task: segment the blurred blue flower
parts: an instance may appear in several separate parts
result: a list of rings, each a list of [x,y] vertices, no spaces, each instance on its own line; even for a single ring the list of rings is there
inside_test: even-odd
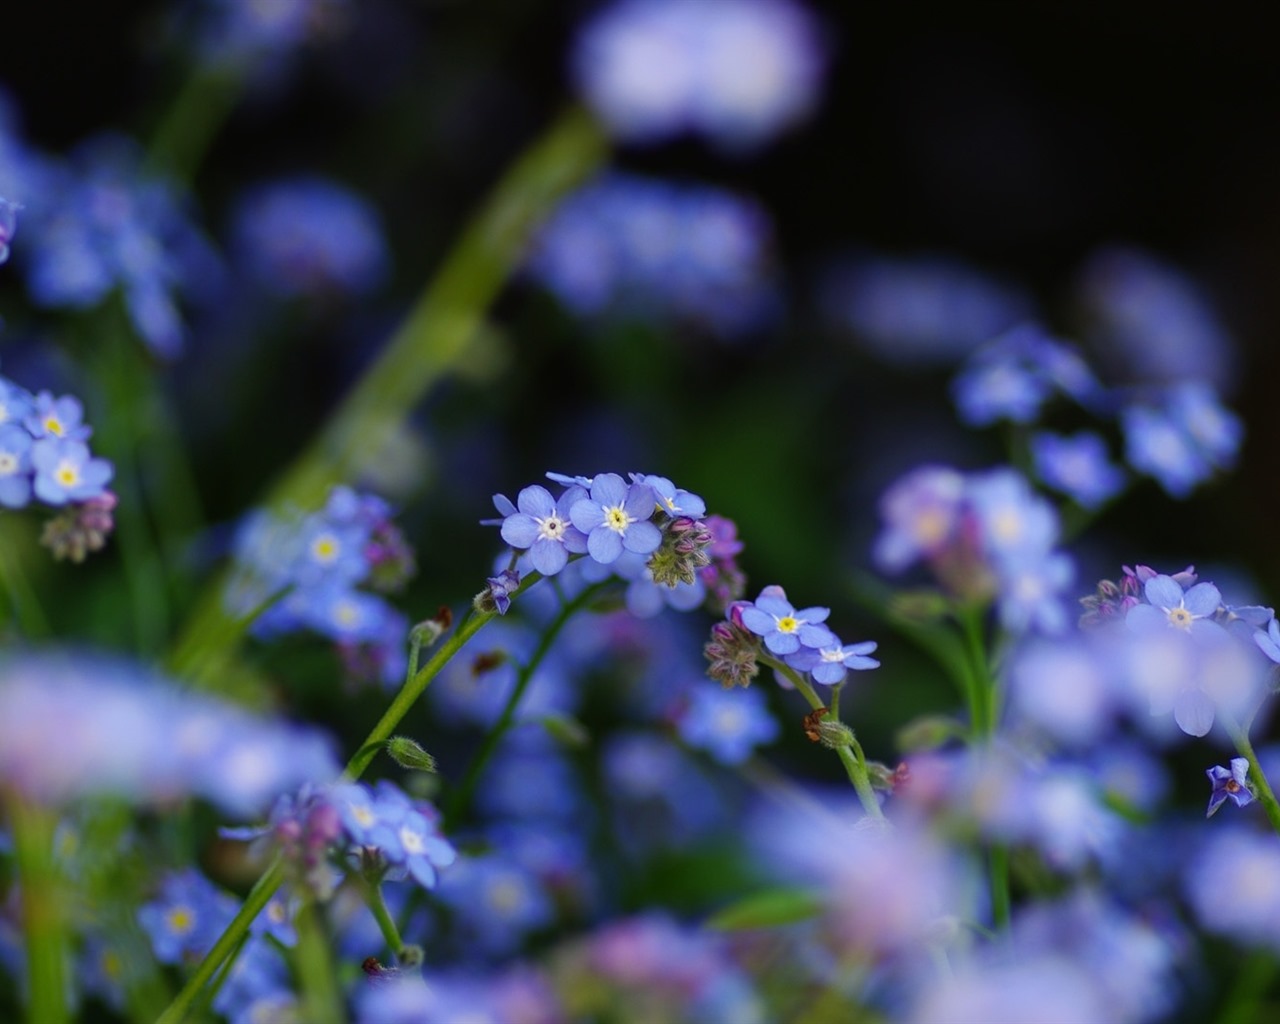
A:
[[[688,705],[677,720],[677,729],[681,738],[691,747],[707,751],[716,761],[726,765],[740,765],[752,755],[757,747],[775,740],[781,731],[778,723],[768,710],[766,693],[759,689],[724,688],[705,685],[690,690]]]
[[[1124,488],[1126,481],[1124,471],[1110,461],[1106,443],[1100,435],[1086,431],[1069,436],[1060,435],[1046,431],[1039,431],[1031,436],[1029,443],[1036,473],[1045,485],[1070,497],[1085,509],[1096,509],[1117,495]]]
[[[29,433],[21,427],[11,424],[0,424],[0,505],[14,509],[21,508],[27,505],[32,495],[32,475],[29,455],[33,442]]]
[[[35,473],[33,489],[36,496],[50,505],[63,505],[70,501],[80,502],[100,497],[105,493],[107,484],[115,473],[110,461],[92,456],[87,445],[77,441],[54,438],[45,438],[34,442],[30,450],[30,464]]]
[[[856,343],[884,360],[908,366],[954,363],[980,345],[1028,319],[1034,306],[1020,290],[956,260],[927,256],[894,259],[866,255],[837,265],[824,276],[820,298],[827,318],[838,328],[852,332]]]
[[[1115,246],[1102,249],[1091,256],[1080,272],[1077,289],[1097,350],[1119,360],[1119,370],[1127,377],[1141,383],[1168,384],[1186,381],[1202,381],[1219,390],[1232,384],[1236,369],[1235,343],[1200,287],[1186,274],[1149,253],[1133,248]]]
[[[815,682],[827,685],[834,685],[845,679],[848,670],[863,671],[878,668],[881,662],[868,656],[879,646],[874,640],[843,646],[838,638],[833,638],[833,643],[819,648],[805,647],[785,657],[786,663],[801,672],[809,672]]]
[[[769,264],[770,224],[766,210],[751,200],[717,188],[679,184],[611,172],[565,199],[533,242],[526,264],[527,274],[579,317],[616,315],[665,322],[690,323],[727,339],[744,335],[770,319],[776,302],[775,287]],[[547,474],[563,483],[591,484]]]
[[[256,186],[242,194],[233,211],[232,244],[236,261],[251,282],[283,298],[318,297],[328,294],[365,294],[382,282],[388,273],[389,256],[375,209],[366,200],[343,186],[320,177],[298,177]]]
[[[1271,835],[1235,827],[1212,829],[1199,850],[1183,859],[1184,885],[1190,905],[1202,926],[1238,944],[1263,948],[1273,953],[1280,949],[1280,847]]]
[[[14,236],[16,225],[16,211],[21,208],[0,194],[0,264],[4,263],[8,258],[10,250],[10,244]]]
[[[195,869],[188,868],[162,876],[156,898],[142,905],[137,912],[138,921],[150,940],[153,952],[159,962],[174,965],[197,960],[206,954],[234,916],[238,905],[233,897],[217,888]]]
[[[474,944],[483,952],[492,955],[508,954],[519,947],[527,934],[551,923],[554,917],[554,908],[548,895],[536,877],[515,860],[497,851],[481,855],[460,858],[443,878],[437,892],[438,898],[454,912],[454,922],[467,946]]]
[[[794,0],[719,0],[712,4],[687,0],[622,0],[605,9],[583,28],[573,51],[573,72],[585,99],[615,135],[630,142],[656,142],[691,131],[730,151],[754,148],[805,117],[816,105],[825,63],[825,47],[817,22]]]

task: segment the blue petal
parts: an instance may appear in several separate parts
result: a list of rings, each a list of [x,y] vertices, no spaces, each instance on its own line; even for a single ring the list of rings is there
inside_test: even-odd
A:
[[[502,539],[512,547],[522,549],[530,547],[539,537],[539,527],[531,516],[521,513],[517,513],[504,520],[500,532]]]
[[[637,522],[628,527],[623,538],[624,544],[627,550],[641,554],[647,554],[657,549],[662,542],[662,534],[658,527],[649,522]]]
[[[1206,735],[1212,727],[1215,711],[1212,700],[1202,691],[1195,689],[1185,689],[1176,698],[1174,704],[1174,715],[1176,723],[1183,732],[1198,737]]]
[[[1157,575],[1145,583],[1144,593],[1151,605],[1165,609],[1175,608],[1182,604],[1184,597],[1182,588],[1172,577],[1165,575]]]
[[[590,557],[601,564],[611,564],[622,554],[623,548],[622,540],[616,532],[606,527],[599,527],[588,533],[587,547]]]
[[[521,490],[517,499],[518,508],[522,512],[540,518],[546,518],[555,511],[555,502],[549,492],[544,488],[538,485],[532,485]]]
[[[1188,590],[1183,598],[1184,606],[1197,618],[1205,617],[1213,614],[1221,604],[1221,596],[1219,590],[1213,583],[1198,583]]]

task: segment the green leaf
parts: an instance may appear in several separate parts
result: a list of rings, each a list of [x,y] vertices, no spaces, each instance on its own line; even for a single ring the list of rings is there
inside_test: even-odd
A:
[[[823,905],[818,896],[812,890],[795,888],[772,888],[755,893],[717,912],[706,923],[709,928],[724,931],[733,931],[781,926],[810,919],[819,913]]]

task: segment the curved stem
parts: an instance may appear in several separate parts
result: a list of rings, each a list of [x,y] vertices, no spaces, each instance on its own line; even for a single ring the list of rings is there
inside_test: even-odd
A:
[[[605,584],[597,583],[586,588],[563,606],[543,633],[535,650],[519,671],[516,682],[497,722],[485,737],[480,749],[469,765],[460,783],[451,796],[444,815],[443,829],[447,831],[456,825],[459,818],[469,804],[479,780],[502,739],[514,724],[516,711],[534,673],[550,649],[559,632],[575,613],[585,606]]]
[[[1239,753],[1248,760],[1250,769],[1250,778],[1253,782],[1258,800],[1263,806],[1274,831],[1280,834],[1280,805],[1262,768],[1246,732],[1233,720],[1224,716],[1224,725]]]
[[[873,819],[884,820],[884,815],[870,781],[862,748],[849,730],[849,744],[834,747],[865,811]],[[784,662],[762,652],[758,660],[784,675],[805,698],[812,709],[829,708],[818,696],[807,680],[798,672]]]

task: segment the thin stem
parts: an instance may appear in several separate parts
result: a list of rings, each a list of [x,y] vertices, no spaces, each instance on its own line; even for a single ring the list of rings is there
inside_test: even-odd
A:
[[[243,86],[243,73],[238,69],[228,66],[211,67],[206,65],[197,68],[184,84],[153,133],[148,156],[150,167],[161,169],[181,180],[190,181],[217,133],[241,94]]]
[[[372,882],[363,882],[362,887],[365,901],[376,921],[390,951],[398,958],[404,946],[398,927],[385,902],[380,885]]]
[[[1264,809],[1274,830],[1280,835],[1280,805],[1262,768],[1245,730],[1229,717],[1223,716],[1224,725],[1238,752],[1249,761],[1250,777],[1253,782],[1257,797]]]
[[[992,846],[988,852],[988,863],[991,893],[993,925],[996,931],[1001,931],[1009,925],[1011,911],[1011,901],[1009,881],[1009,849],[1001,843]]]
[[[317,1024],[343,1024],[345,1017],[342,997],[337,985],[331,957],[329,941],[324,932],[316,905],[313,900],[305,900],[295,915],[297,942],[295,960],[301,989],[302,1019]]]
[[[353,781],[361,776],[426,687],[465,643],[496,616],[496,612],[477,612],[467,617],[419,671],[407,682],[349,761],[342,775],[343,780]],[[197,994],[227,957],[236,949],[240,938],[283,881],[284,873],[282,860],[278,856],[251,891],[238,913],[156,1024],[175,1024],[182,1019]],[[542,578],[537,572],[529,574],[512,595],[513,600]]]
[[[849,730],[849,746],[841,745],[834,748],[840,759],[864,809],[869,817],[884,821],[884,815],[870,781],[862,748]],[[784,662],[764,653],[759,656],[760,662],[783,674],[804,697],[812,709],[829,708],[818,696],[807,680],[798,672]]]
[[[984,638],[982,609],[975,606],[967,606],[956,610],[956,618],[965,641],[965,648],[969,663],[972,686],[969,695],[971,720],[975,735],[981,738],[990,738],[996,730],[998,697],[996,679],[991,671]]]
[[[57,821],[50,812],[13,795],[8,802],[15,860],[21,897],[21,914],[27,962],[29,1020],[49,1024],[62,1024],[69,1019],[65,970],[67,952],[63,909],[59,891],[59,880],[53,853],[53,839]]]
[[[571,617],[593,599],[604,583],[590,585],[562,607],[543,633],[535,650],[519,671],[516,682],[496,723],[485,737],[480,748],[451,797],[444,815],[443,829],[447,831],[456,825],[458,820],[469,804],[479,780],[502,739],[513,725],[519,704],[535,672],[550,649],[556,637]]]
[[[488,308],[525,253],[531,235],[562,197],[603,163],[609,148],[600,126],[584,111],[574,108],[566,112],[514,164],[476,217],[471,221],[434,278],[380,354],[337,409],[306,452],[283,474],[266,501],[273,508],[317,508],[332,485],[350,479],[381,452],[417,403],[437,383],[464,362]],[[232,654],[218,651],[206,638],[218,635],[216,624],[228,615],[222,603],[225,575],[212,581],[185,625],[177,647],[191,653],[183,662],[195,664]],[[220,674],[204,674],[198,684],[212,685]]]

